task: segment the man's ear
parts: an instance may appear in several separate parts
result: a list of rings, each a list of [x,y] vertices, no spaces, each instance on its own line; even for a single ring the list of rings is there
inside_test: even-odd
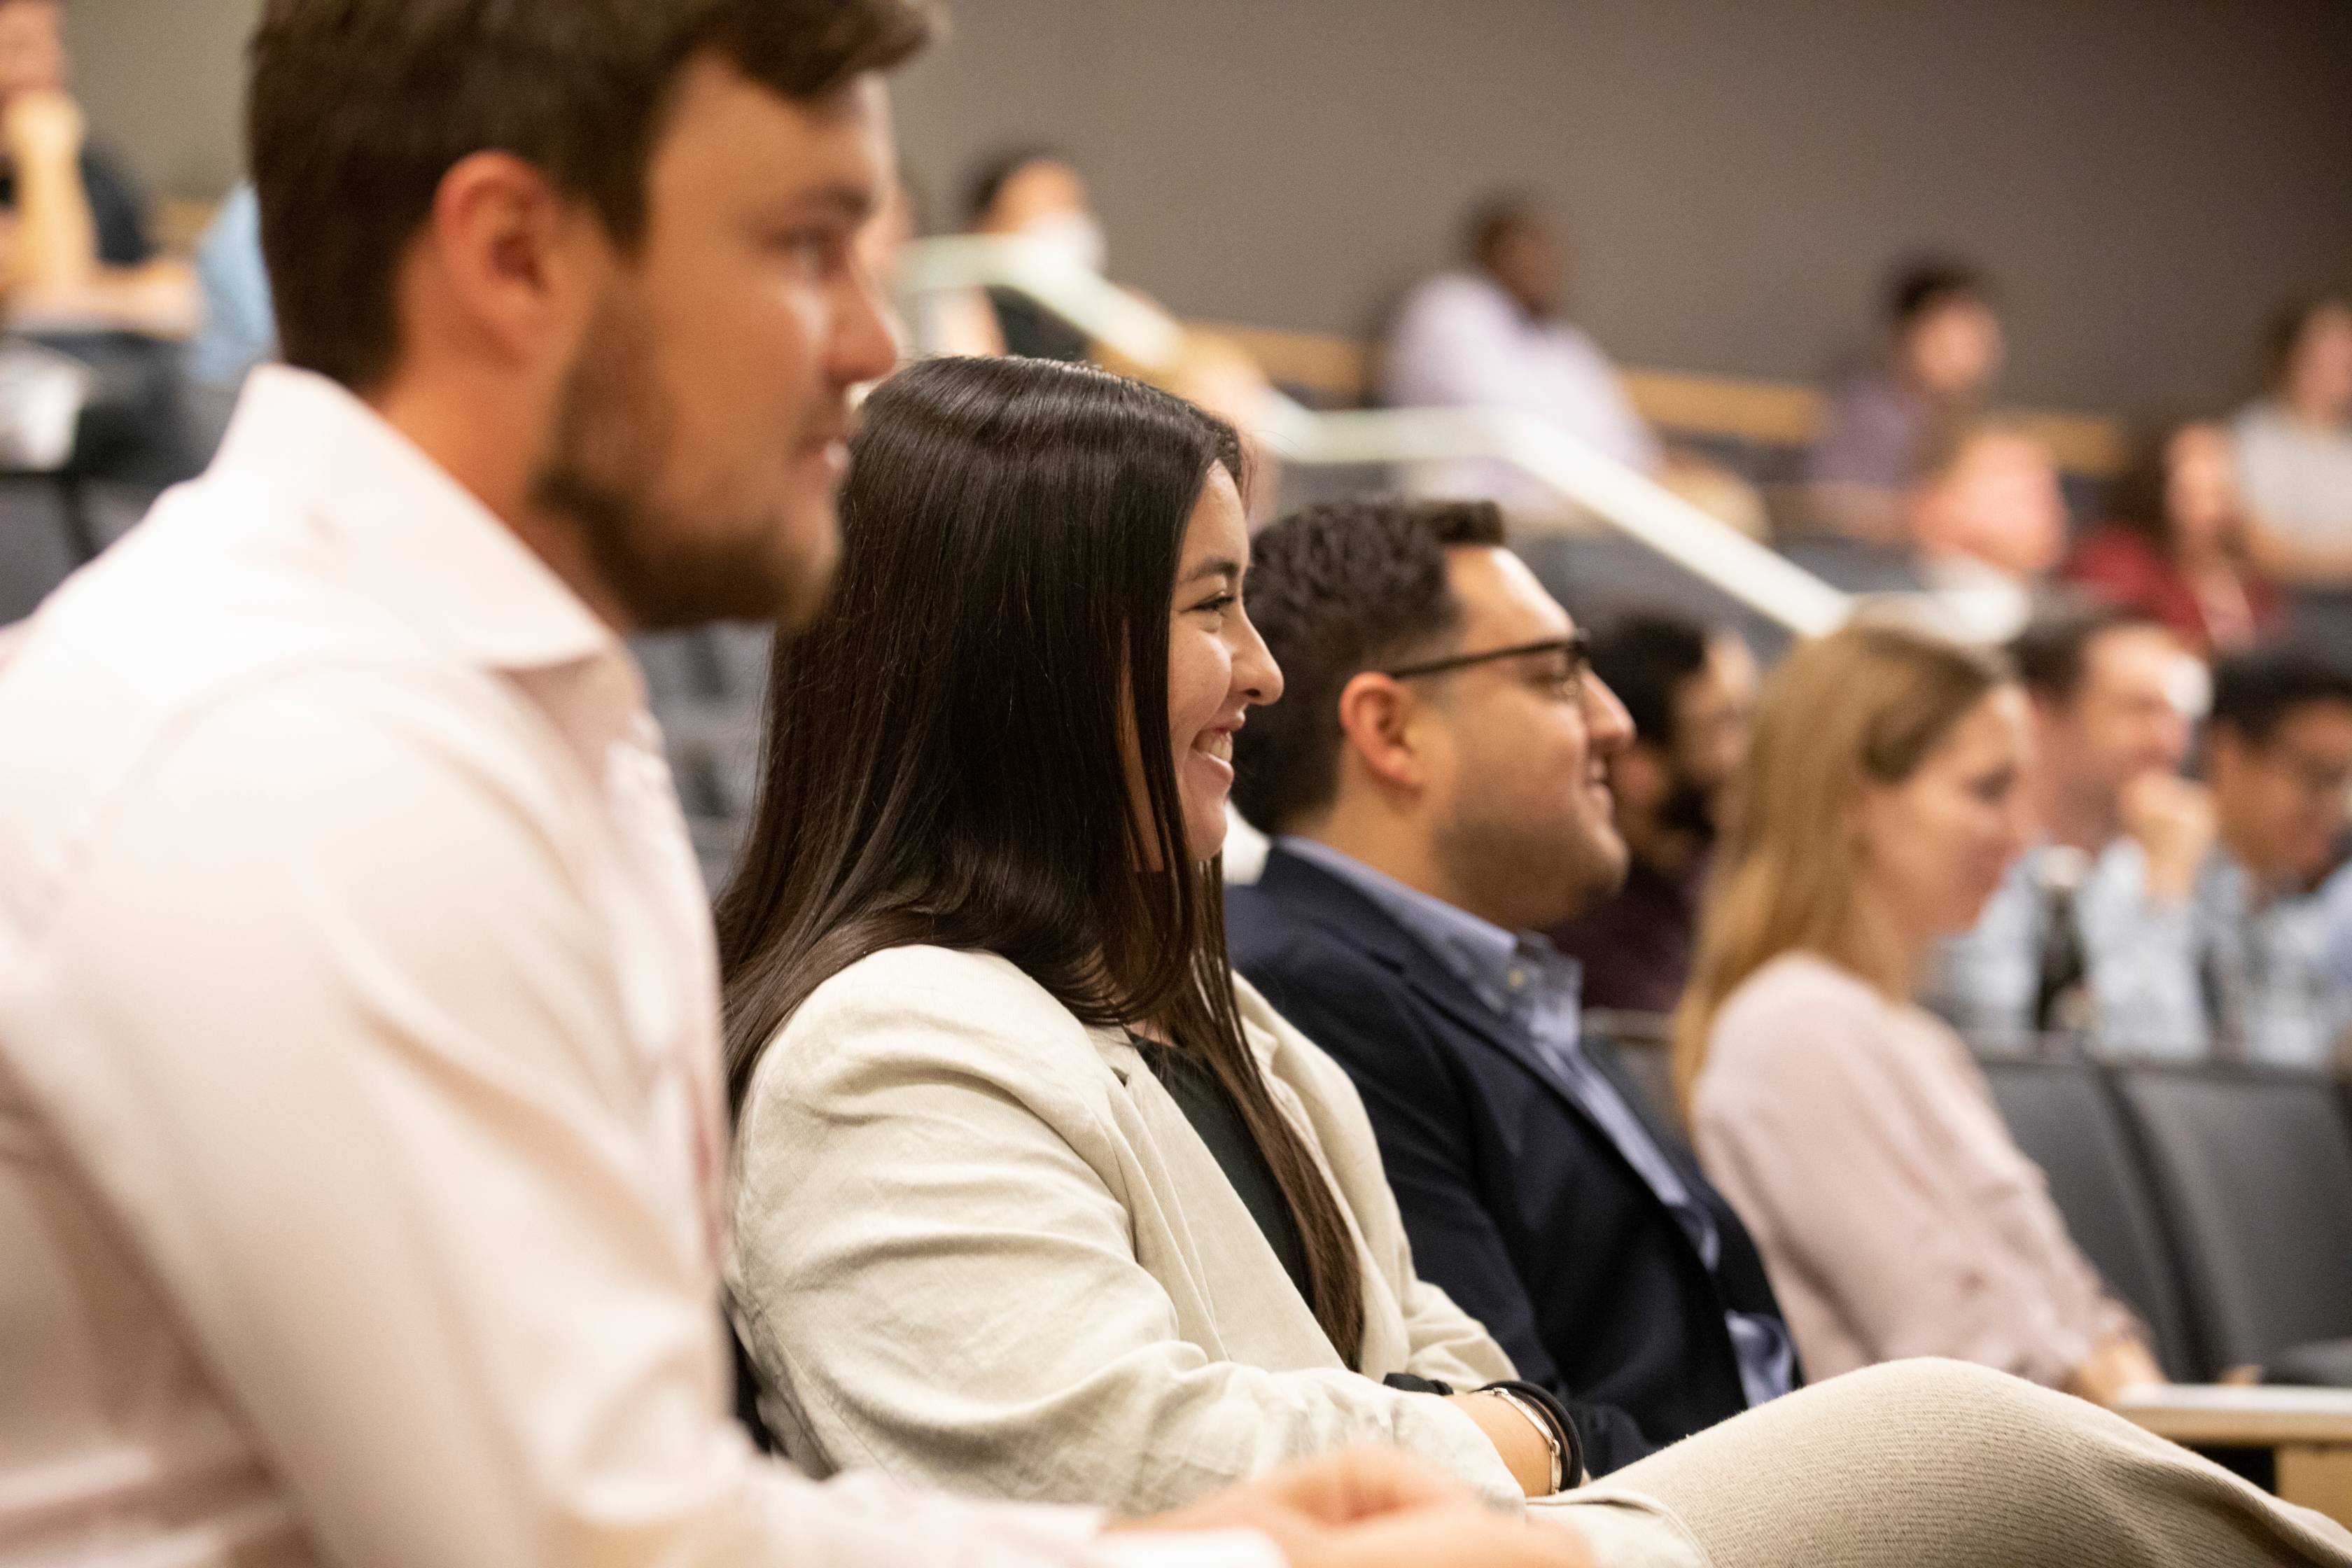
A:
[[[1363,671],[1351,678],[1339,696],[1338,706],[1344,747],[1374,779],[1394,789],[1417,790],[1423,784],[1424,761],[1412,723],[1420,706],[1413,693],[1401,681],[1380,672]]]
[[[411,262],[425,272],[441,302],[443,322],[470,349],[502,360],[529,361],[555,341],[569,342],[599,291],[601,283],[590,273],[609,259],[610,244],[586,205],[564,198],[536,166],[508,153],[481,152],[460,160],[443,175]]]

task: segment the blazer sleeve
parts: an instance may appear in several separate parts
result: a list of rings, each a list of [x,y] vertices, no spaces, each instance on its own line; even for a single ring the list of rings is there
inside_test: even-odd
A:
[[[2048,1281],[2008,1250],[1983,1214],[1984,1177],[1920,1111],[1944,1089],[1914,1042],[1886,1028],[1887,1011],[1864,995],[1767,974],[1718,1016],[1709,1065],[1694,1104],[1694,1130],[1707,1172],[1755,1231],[1776,1271],[1800,1276],[1819,1293],[1874,1361],[1934,1355],[1979,1363],[2052,1386],[2061,1385],[2091,1351],[2090,1337]]]
[[[794,1456],[821,1468],[865,1466],[960,1491],[1036,1500],[1087,1501],[1134,1515],[1178,1507],[1291,1460],[1367,1444],[1401,1447],[1503,1502],[1517,1489],[1476,1424],[1436,1397],[1391,1390],[1339,1366],[1276,1372],[1213,1358],[1179,1335],[1175,1304],[1137,1256],[1131,1206],[1156,1199],[1127,1189],[1106,1117],[1084,1087],[1099,1058],[1080,1024],[1009,965],[981,956],[913,948],[868,959],[823,986],[765,1054],[742,1119],[732,1279],[740,1327],[772,1398],[764,1407]]]
[[[1368,1202],[1392,1205],[1397,1215],[1403,1296],[1411,1318],[1420,1297],[1433,1295],[1500,1346],[1521,1378],[1541,1384],[1569,1406],[1594,1475],[1604,1475],[1656,1449],[1626,1410],[1578,1398],[1543,1344],[1533,1302],[1496,1219],[1480,1196],[1473,1122],[1463,1089],[1433,1042],[1381,975],[1352,959],[1318,968],[1312,957],[1291,964],[1254,966],[1253,982],[1289,1023],[1343,1066],[1386,1178]],[[1454,1382],[1460,1374],[1436,1369],[1438,1358],[1417,1333],[1413,1374]],[[1446,1282],[1442,1292],[1422,1277],[1423,1272]]]

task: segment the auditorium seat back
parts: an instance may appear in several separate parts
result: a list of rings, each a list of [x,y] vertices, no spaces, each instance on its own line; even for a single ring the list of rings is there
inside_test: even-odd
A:
[[[2119,1110],[2095,1068],[2082,1061],[1988,1057],[1980,1064],[2012,1138],[2044,1173],[2053,1200],[2074,1241],[2117,1296],[2137,1312],[2151,1332],[2158,1360],[2169,1377],[2194,1381],[2210,1375],[2194,1339],[2178,1264],[2158,1206]]]
[[[2115,1068],[2114,1079],[2138,1139],[2179,1254],[2183,1279],[2202,1345],[2214,1369],[2261,1362],[2293,1345],[2352,1337],[2352,1131],[2336,1085],[2322,1077],[2241,1069],[2132,1067]]]

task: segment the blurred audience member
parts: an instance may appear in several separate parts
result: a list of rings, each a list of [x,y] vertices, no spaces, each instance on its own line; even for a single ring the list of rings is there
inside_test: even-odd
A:
[[[1906,500],[1908,530],[1926,584],[1944,596],[1949,630],[1969,641],[1999,641],[2013,636],[2027,623],[2036,592],[2063,554],[2067,526],[2065,504],[2053,457],[2043,441],[2017,426],[1999,421],[1958,420],[1933,433],[1920,452],[1917,469]]]
[[[1492,1330],[1523,1375],[1575,1399],[1598,1472],[1787,1392],[1795,1375],[1788,1337],[1753,1247],[1675,1139],[1643,1114],[1641,1097],[1581,1037],[1579,967],[1536,933],[1615,891],[1626,853],[1612,824],[1604,766],[1632,738],[1626,711],[1591,671],[1570,618],[1503,544],[1502,517],[1492,502],[1359,501],[1294,513],[1260,538],[1247,607],[1286,676],[1287,696],[1235,735],[1236,794],[1248,815],[1278,835],[1258,885],[1228,892],[1228,938],[1236,968],[1346,1068],[1360,1092],[1421,1271]]]
[[[1904,489],[1920,467],[1923,448],[1935,430],[1967,416],[1982,405],[2002,363],[2004,342],[1990,287],[1972,267],[1946,259],[1911,265],[1896,277],[1889,292],[1887,338],[1876,362],[1847,378],[1831,395],[1823,426],[1807,463],[1812,508],[1819,521],[1834,530],[1883,544],[1902,542]]]
[[[2145,1054],[2196,1054],[2206,1037],[2196,974],[2191,905],[2198,875],[2214,835],[2213,808],[2206,791],[2178,774],[2190,742],[2181,683],[2195,666],[2159,625],[2109,611],[2056,614],[2029,627],[2010,650],[2030,701],[2035,745],[2025,787],[2033,845],[2013,863],[1975,928],[1944,944],[1928,993],[1929,1004],[1968,1035],[2009,1044],[2045,1029],[2089,1030],[2107,1047]]]
[[[253,366],[273,356],[277,346],[276,321],[259,232],[259,207],[252,184],[243,181],[230,191],[196,244],[196,272],[205,298],[204,325],[189,348],[186,366],[192,380],[232,393]]]
[[[204,296],[203,324],[184,354],[184,405],[192,460],[207,460],[216,447],[233,414],[236,399],[250,369],[277,354],[276,319],[259,235],[258,203],[251,183],[243,181],[230,192],[198,241],[194,269]]]
[[[195,325],[195,296],[185,268],[155,258],[143,200],[114,158],[89,140],[82,110],[68,93],[69,70],[60,0],[0,0],[0,265],[14,324],[42,331],[128,330],[182,337]]]
[[[2352,799],[2352,676],[2342,666],[2299,648],[2283,647],[2227,657],[2217,667],[2205,747],[2220,837],[2199,887],[2200,931],[2215,1055],[2300,1068],[2324,1067],[2352,1016],[2352,998],[2327,969],[2338,911],[2319,891],[2323,879],[2339,861]]]
[[[1757,684],[1756,661],[1740,637],[1664,615],[1639,615],[1619,622],[1597,637],[1591,653],[1593,671],[1625,704],[1634,725],[1633,742],[1608,759],[1614,823],[1630,853],[1627,877],[1619,892],[1550,932],[1554,944],[1582,965],[1584,1006],[1661,1015],[1673,1011],[1687,980],[1701,889],[1726,806],[1748,742]]]
[[[1086,182],[1071,161],[1055,150],[1028,147],[996,158],[984,166],[972,184],[967,205],[968,232],[998,237],[1016,237],[1045,244],[1088,272],[1102,273],[1108,261],[1104,229],[1091,208]],[[961,341],[940,345],[948,353],[1017,355],[1074,362],[1087,359],[1087,336],[1019,292],[992,287],[984,293],[988,310],[959,324]]]
[[[2284,579],[2339,584],[2352,579],[2352,297],[2330,293],[2284,311],[2272,331],[2265,395],[2241,414],[2234,426],[2248,505],[2257,522],[2256,543],[2270,558],[2264,563]]]
[[[1615,460],[1645,473],[1656,473],[1663,458],[1657,441],[1633,406],[1612,360],[1569,315],[1570,248],[1549,217],[1528,197],[1515,195],[1494,199],[1474,213],[1466,231],[1467,266],[1425,280],[1408,296],[1395,323],[1384,360],[1383,396],[1399,406],[1488,406],[1518,410],[1539,416]],[[1557,513],[1562,504],[1552,491],[1504,464],[1456,464],[1429,477],[1433,489],[1494,499],[1514,512]]]
[[[2108,521],[2080,541],[2063,575],[2120,609],[2158,621],[2200,656],[2246,646],[2275,626],[2284,605],[2276,591],[2255,575],[2247,558],[2247,536],[2236,453],[2226,428],[2210,421],[2170,422],[2143,437],[2129,465],[2109,492]]]
[[[2352,294],[2320,295],[2282,313],[2268,343],[2266,395],[2242,413],[2233,426],[2248,501],[2250,553],[2260,569],[2292,591],[2294,624],[2299,637],[2352,648]]]
[[[1705,1165],[1752,1227],[1807,1365],[1822,1378],[1882,1361],[1926,1355],[1971,1360],[2105,1403],[2126,1386],[2162,1381],[2137,1325],[2074,1246],[2036,1169],[2015,1146],[1966,1047],[1948,1027],[1908,1000],[1936,942],[1974,924],[2030,831],[2025,786],[2032,740],[2027,701],[1996,658],[1917,631],[1863,624],[1799,649],[1775,676],[1764,699],[1734,824],[1709,897],[1697,970],[1676,1030],[1677,1075]]]

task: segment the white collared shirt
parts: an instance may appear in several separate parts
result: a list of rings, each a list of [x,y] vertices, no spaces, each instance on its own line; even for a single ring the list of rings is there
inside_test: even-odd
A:
[[[820,1488],[758,1457],[730,1416],[730,1363],[717,1308],[726,1161],[715,968],[704,899],[634,663],[604,626],[473,497],[348,393],[306,373],[266,367],[252,377],[219,459],[0,644],[0,1559],[354,1564],[1105,1563],[1125,1554],[1087,1510],[981,1509],[855,1477]],[[1126,1538],[1163,1563],[1277,1562],[1260,1537]]]
[[[1475,270],[1443,274],[1416,287],[1402,307],[1389,344],[1382,386],[1385,400],[1396,406],[1503,407],[1536,415],[1621,464],[1650,475],[1661,462],[1657,440],[1631,404],[1616,368],[1590,335],[1570,321],[1531,320],[1497,282]],[[1557,512],[1562,504],[1556,494],[1506,463],[1474,460],[1432,466],[1419,478],[1433,492],[1486,497],[1517,512]]]

